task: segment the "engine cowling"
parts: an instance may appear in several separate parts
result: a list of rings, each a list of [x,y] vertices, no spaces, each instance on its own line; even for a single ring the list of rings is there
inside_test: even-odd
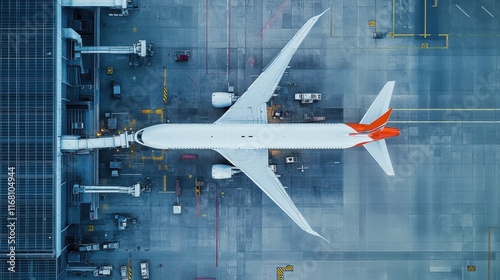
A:
[[[235,100],[235,96],[234,93],[224,92],[215,92],[213,93],[212,94],[212,103],[213,107],[218,108],[223,108],[231,106]]]
[[[232,175],[238,172],[234,167],[228,165],[222,164],[215,164],[213,165],[212,166],[212,178],[215,179],[228,179],[232,177]]]

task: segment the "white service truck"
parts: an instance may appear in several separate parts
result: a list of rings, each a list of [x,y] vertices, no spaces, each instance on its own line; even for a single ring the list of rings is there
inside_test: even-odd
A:
[[[149,279],[149,262],[147,261],[141,261],[140,266],[141,276],[143,280],[145,280]]]
[[[321,100],[321,94],[319,93],[296,93],[295,96],[295,100],[300,100],[302,104],[309,103],[313,103],[313,101],[317,101]]]
[[[99,267],[93,271],[93,276],[96,277],[111,277],[113,268],[111,265],[106,265]]]
[[[125,265],[121,265],[120,267],[120,271],[121,279],[124,280],[128,280],[127,271],[127,266]]]

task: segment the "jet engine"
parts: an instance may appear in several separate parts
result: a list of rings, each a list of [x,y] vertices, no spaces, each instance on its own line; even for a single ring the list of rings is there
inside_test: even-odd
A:
[[[240,172],[240,170],[234,167],[228,165],[222,164],[215,164],[213,165],[212,166],[212,178],[215,179],[228,179],[232,177],[232,175],[233,175]]]
[[[231,106],[237,99],[237,98],[234,93],[226,92],[215,92],[213,93],[212,94],[212,103],[213,107],[218,108],[222,108]]]

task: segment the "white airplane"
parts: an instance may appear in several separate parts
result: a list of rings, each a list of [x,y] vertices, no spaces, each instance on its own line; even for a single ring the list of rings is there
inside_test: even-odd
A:
[[[270,99],[293,55],[314,24],[324,12],[309,19],[290,41],[272,61],[241,97],[215,122],[211,124],[159,124],[137,131],[134,135],[134,140],[142,145],[157,149],[211,149],[217,151],[236,167],[218,164],[212,166],[212,178],[217,179],[228,179],[239,170],[244,173],[288,215],[300,228],[311,234],[325,239],[312,229],[295,205],[274,172],[269,167],[268,149],[343,149],[358,146],[364,146],[388,175],[395,175],[384,139],[399,135],[399,130],[395,128],[385,127],[392,110],[388,108],[394,85],[393,81],[387,83],[383,88],[359,124],[308,124],[304,123],[284,124],[269,124],[268,120],[266,102]],[[212,95],[212,102],[215,107],[231,106],[232,94],[219,92]]]

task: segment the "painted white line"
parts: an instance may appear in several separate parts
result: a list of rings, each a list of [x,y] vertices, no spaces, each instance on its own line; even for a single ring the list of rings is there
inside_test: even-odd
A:
[[[470,17],[460,6],[456,4],[456,7],[460,10],[468,17]]]
[[[483,6],[480,7],[492,17],[495,17]]]

